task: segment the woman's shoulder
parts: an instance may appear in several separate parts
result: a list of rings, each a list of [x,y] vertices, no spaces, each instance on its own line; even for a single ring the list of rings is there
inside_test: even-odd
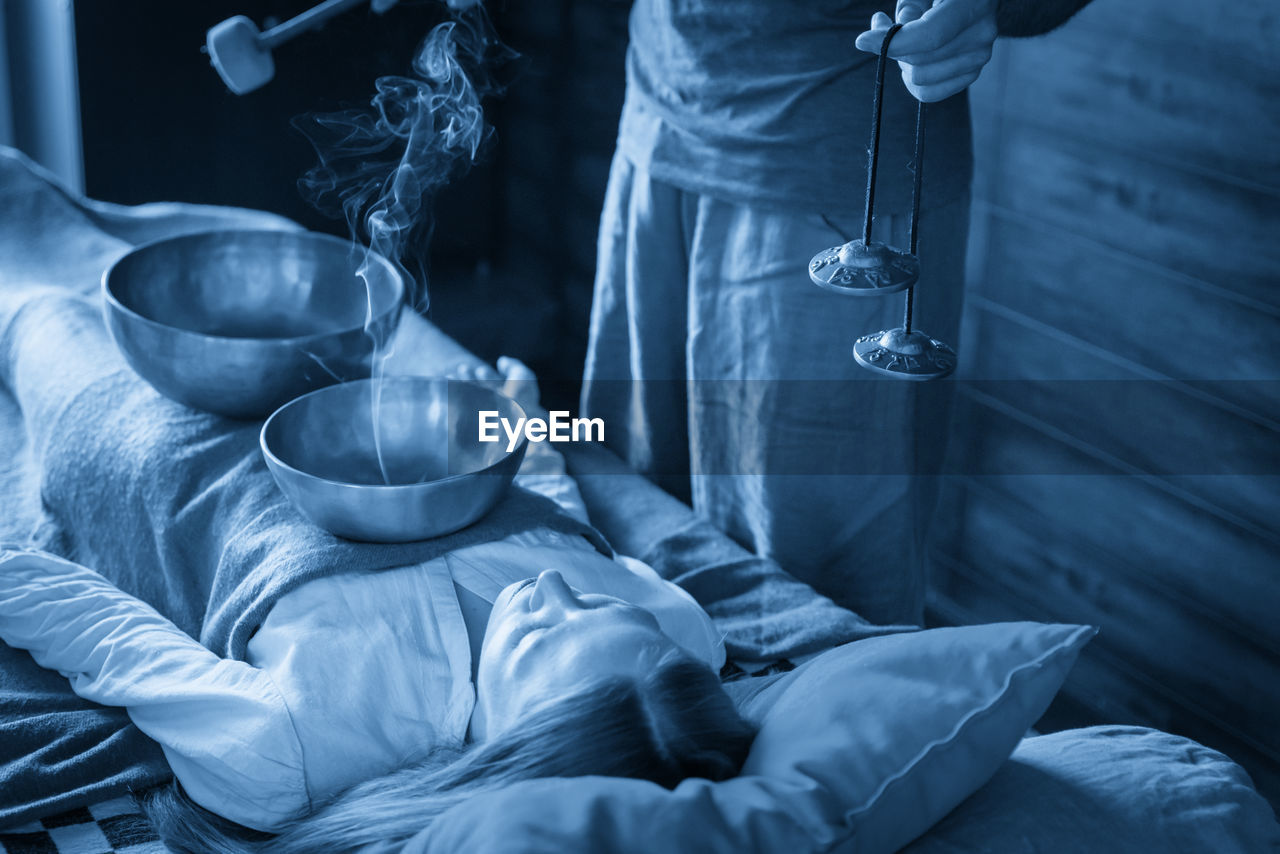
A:
[[[444,557],[418,564],[379,572],[346,573],[314,580],[280,598],[248,645],[249,662],[267,671],[285,699],[306,758],[305,772],[311,797],[324,797],[358,781],[387,773],[424,748],[463,741],[474,703],[466,630]]]

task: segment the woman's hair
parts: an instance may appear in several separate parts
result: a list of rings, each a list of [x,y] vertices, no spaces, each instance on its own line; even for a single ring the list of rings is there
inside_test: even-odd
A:
[[[545,704],[516,726],[474,746],[437,748],[425,760],[409,764],[388,775],[356,784],[305,818],[298,819],[273,836],[243,828],[197,806],[174,783],[153,792],[143,805],[164,842],[174,851],[204,854],[242,854],[246,852],[339,852],[408,839],[428,827],[442,812],[474,795],[526,779],[596,775],[645,779],[671,789],[687,776],[721,780],[734,776],[741,767],[754,734],[707,665],[674,651],[639,680],[616,676],[586,684],[573,694]]]

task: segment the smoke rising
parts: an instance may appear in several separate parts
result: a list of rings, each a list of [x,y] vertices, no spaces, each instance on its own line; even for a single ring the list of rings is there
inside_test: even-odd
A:
[[[373,343],[371,401],[372,440],[383,483],[392,483],[382,452],[382,380],[390,350],[373,329],[369,249],[393,262],[405,276],[407,302],[420,313],[428,307],[426,254],[434,224],[432,206],[437,191],[469,170],[494,133],[483,112],[481,98],[501,90],[497,76],[517,55],[500,42],[482,6],[477,5],[434,27],[414,54],[410,75],[380,77],[368,108],[301,116],[293,122],[314,147],[319,161],[297,182],[303,197],[324,214],[346,220],[354,244],[368,247],[357,275],[364,279],[370,296],[365,328]]]
[[[407,276],[409,303],[421,312],[428,306],[426,256],[434,222],[431,205],[438,190],[464,174],[482,153],[493,134],[482,109],[482,98],[502,90],[497,77],[516,54],[500,42],[482,6],[478,5],[434,27],[416,51],[409,75],[379,77],[369,108],[303,115],[292,122],[314,147],[319,161],[297,183],[304,198],[325,215],[345,219],[353,239],[396,263]]]

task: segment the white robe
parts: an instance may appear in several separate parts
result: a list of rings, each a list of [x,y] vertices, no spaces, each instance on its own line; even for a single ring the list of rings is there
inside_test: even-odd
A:
[[[582,538],[544,529],[464,548],[423,564],[375,573],[343,574],[315,580],[279,599],[249,644],[246,662],[219,658],[145,603],[124,593],[94,571],[42,552],[0,550],[0,639],[29,651],[41,666],[63,672],[78,695],[101,704],[124,707],[137,727],[161,744],[178,780],[196,803],[242,825],[269,832],[354,783],[386,773],[438,744],[464,741],[475,701],[470,646],[454,583],[491,602],[506,585],[556,567],[577,590],[612,594],[652,611],[666,635],[717,671],[726,658],[721,638],[706,614],[689,595],[636,560],[607,558]]]

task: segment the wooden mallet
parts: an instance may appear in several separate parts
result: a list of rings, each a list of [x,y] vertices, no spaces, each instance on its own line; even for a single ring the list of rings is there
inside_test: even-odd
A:
[[[239,96],[255,90],[271,81],[275,72],[272,50],[306,31],[317,27],[338,14],[370,0],[328,0],[262,33],[246,16],[236,16],[222,21],[207,31],[205,50],[214,68],[231,91]],[[392,4],[373,0],[375,8],[380,11]]]

